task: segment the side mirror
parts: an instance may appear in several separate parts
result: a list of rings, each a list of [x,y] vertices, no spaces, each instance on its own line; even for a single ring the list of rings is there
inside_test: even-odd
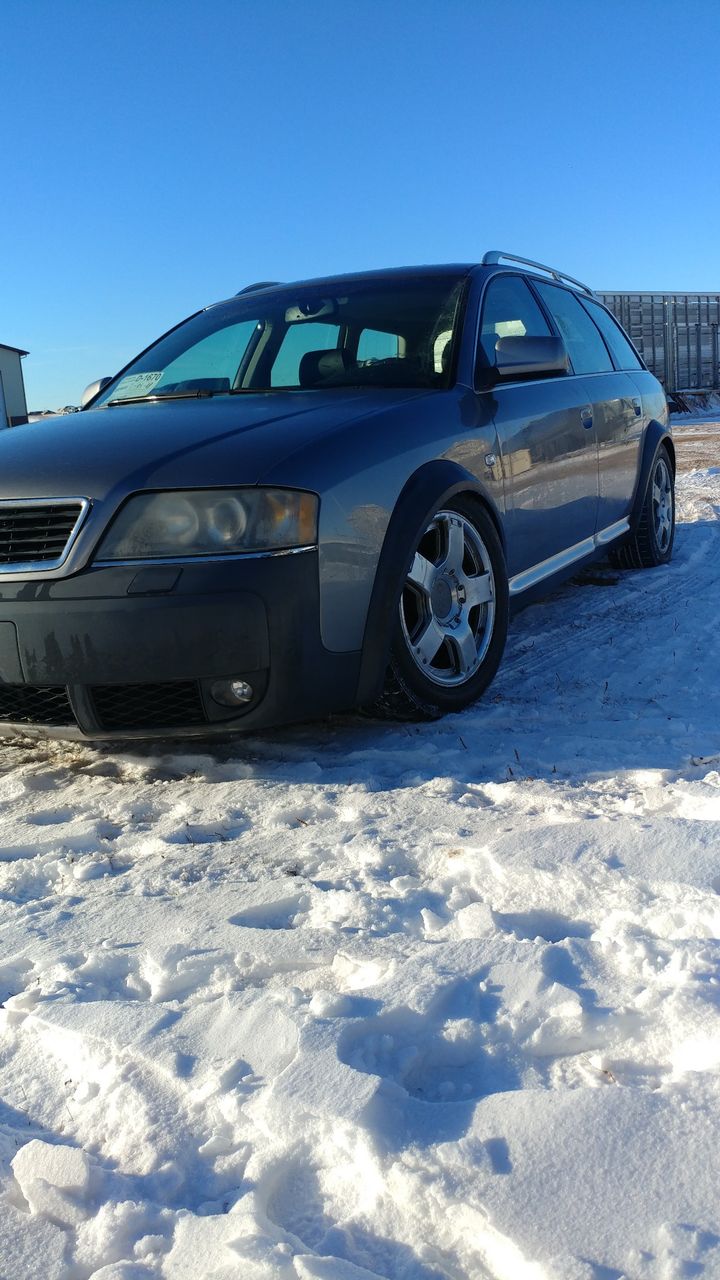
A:
[[[85,389],[82,395],[81,402],[81,408],[84,408],[93,399],[112,381],[112,377],[103,377],[89,384]]]
[[[569,356],[562,338],[553,336],[532,337],[526,335],[499,338],[496,344],[496,375],[499,380],[530,377],[540,377],[555,374],[567,374],[569,370]]]

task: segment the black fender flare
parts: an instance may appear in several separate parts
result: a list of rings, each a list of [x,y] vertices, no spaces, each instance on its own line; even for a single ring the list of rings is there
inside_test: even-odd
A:
[[[655,420],[651,420],[646,430],[643,445],[642,456],[638,479],[630,515],[630,526],[631,534],[635,532],[640,520],[647,487],[653,464],[660,446],[664,445],[667,449],[672,466],[674,477],[676,468],[676,459],[675,448],[671,433],[668,428]]]
[[[474,475],[458,464],[447,459],[438,459],[424,464],[409,478],[399,496],[387,527],[379,558],[364,631],[357,698],[359,706],[373,702],[380,694],[389,657],[392,634],[391,625],[409,567],[414,547],[438,508],[459,494],[474,495],[483,505],[496,527],[501,546],[506,549],[500,512],[487,491]]]

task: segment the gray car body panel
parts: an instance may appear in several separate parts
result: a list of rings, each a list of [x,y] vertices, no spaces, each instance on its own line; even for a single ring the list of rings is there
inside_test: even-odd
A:
[[[361,648],[368,606],[389,521],[408,479],[425,464],[437,458],[449,459],[474,476],[489,505],[501,512],[505,502],[500,470],[486,467],[485,456],[497,451],[497,438],[487,404],[466,389],[456,388],[447,392],[429,392],[406,404],[401,413],[380,414],[359,424],[349,423],[324,438],[320,447],[315,440],[300,447],[262,476],[262,484],[315,488],[319,472],[323,477],[319,533],[321,601],[321,632],[324,644],[334,652]]]
[[[316,454],[321,458],[326,437],[338,433],[345,418],[356,424],[395,412],[399,406],[428,393],[404,389],[380,393],[294,393],[273,392],[208,400],[182,400],[85,411],[70,418],[54,417],[29,427],[26,432],[5,432],[0,439],[0,499],[78,495],[90,499],[91,510],[65,563],[59,571],[42,570],[42,579],[67,576],[84,568],[91,560],[106,529],[122,502],[131,494],[146,490],[183,489],[257,484],[280,457],[293,455],[303,438],[311,437]],[[322,467],[308,487],[322,490]],[[0,574],[0,579],[17,580],[17,574]],[[293,480],[292,487],[304,487]]]

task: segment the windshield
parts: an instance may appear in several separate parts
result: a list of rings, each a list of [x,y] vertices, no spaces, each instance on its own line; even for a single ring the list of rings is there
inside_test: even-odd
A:
[[[271,390],[295,391],[332,389],[338,387],[398,387],[441,388],[449,385],[463,279],[455,273],[320,282],[316,285],[277,287],[243,295],[199,313],[161,339],[122,372],[93,404],[93,408],[147,399],[227,394]]]

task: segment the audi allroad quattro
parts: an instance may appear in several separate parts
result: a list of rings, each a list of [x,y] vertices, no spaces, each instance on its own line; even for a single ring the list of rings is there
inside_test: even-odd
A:
[[[433,717],[465,708],[487,688],[502,658],[510,604],[608,552],[625,567],[657,566],[669,561],[673,544],[675,455],[664,392],[616,321],[590,289],[557,270],[494,251],[477,264],[383,270],[296,283],[255,285],[186,319],[114,376],[89,386],[81,413],[0,433],[0,722],[5,730],[35,724],[62,736],[131,737],[253,730],[359,706],[395,717]]]

